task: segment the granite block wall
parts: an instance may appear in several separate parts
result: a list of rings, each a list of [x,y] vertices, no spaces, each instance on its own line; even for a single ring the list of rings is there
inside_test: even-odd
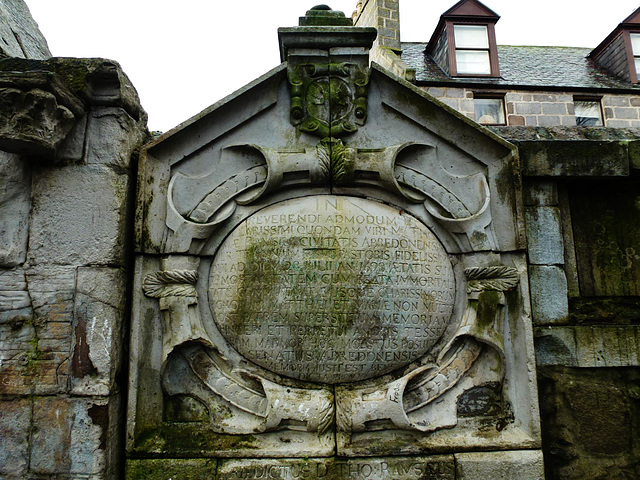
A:
[[[108,104],[88,98],[78,98],[79,108],[74,108],[72,129],[50,150],[44,151],[19,132],[3,131],[0,140],[4,146],[15,147],[15,152],[0,151],[0,176],[3,188],[0,198],[0,406],[0,479],[9,480],[32,478],[117,479],[122,477],[120,457],[123,434],[123,372],[128,313],[127,292],[129,280],[133,190],[135,186],[135,151],[146,137],[146,116],[142,110],[121,96]],[[30,117],[25,111],[24,120],[36,124],[41,116]],[[111,62],[113,78],[125,78]],[[96,78],[94,94],[104,94]]]

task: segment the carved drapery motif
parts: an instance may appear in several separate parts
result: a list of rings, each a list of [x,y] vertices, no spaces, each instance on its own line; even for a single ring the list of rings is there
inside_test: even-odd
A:
[[[199,313],[195,307],[198,302],[195,286],[198,279],[198,274],[196,270],[166,270],[146,275],[143,281],[143,291],[146,296],[159,299],[159,306],[164,315],[163,330],[163,364],[176,346],[189,341],[201,342],[206,345],[214,345],[204,327]]]

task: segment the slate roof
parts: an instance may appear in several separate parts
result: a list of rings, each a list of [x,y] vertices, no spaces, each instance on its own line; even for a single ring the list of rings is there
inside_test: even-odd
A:
[[[484,87],[509,88],[580,90],[640,90],[640,85],[632,84],[606,71],[587,57],[592,49],[586,48],[534,46],[497,46],[501,78],[450,78],[430,57],[424,54],[426,43],[402,43],[402,59],[412,68],[416,69],[416,83],[420,85],[475,85]]]

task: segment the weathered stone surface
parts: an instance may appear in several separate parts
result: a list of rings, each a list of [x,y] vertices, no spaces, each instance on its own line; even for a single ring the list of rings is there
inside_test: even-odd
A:
[[[599,296],[611,297],[630,296],[640,296],[640,216],[637,200],[637,193],[640,188],[640,182],[635,179],[629,179],[623,182],[599,182],[597,186],[572,184],[569,189],[571,213],[581,295],[586,297]]]
[[[10,399],[0,401],[0,441],[0,477],[15,475],[18,478],[25,475],[28,467],[29,435],[31,419],[32,399]]]
[[[37,88],[54,94],[59,104],[63,105],[80,119],[91,106],[118,107],[123,108],[131,117],[140,122],[140,128],[144,129],[147,116],[140,104],[137,92],[118,64],[114,61],[97,58],[83,59],[63,57],[55,57],[40,61],[26,60],[18,58],[0,58],[0,83],[3,87],[16,88],[26,91]]]
[[[635,366],[640,365],[640,327],[597,327],[574,327],[576,346],[576,356],[579,367],[612,367]]]
[[[541,367],[539,371],[540,397],[543,428],[543,445],[547,478],[561,478],[569,480],[581,480],[587,478],[612,480],[637,478],[640,453],[640,432],[636,420],[640,414],[640,391],[638,387],[640,376],[637,369],[625,368],[577,369],[561,367]]]
[[[74,313],[73,334],[73,349],[70,368],[71,378],[71,393],[78,395],[109,395],[113,391],[116,373],[122,361],[122,328],[126,295],[124,271],[117,269],[84,267],[78,269],[77,290]]]
[[[525,206],[554,206],[558,204],[558,188],[556,182],[545,179],[533,179],[526,179],[523,185],[523,200]]]
[[[323,459],[316,458],[291,460],[287,459],[255,460],[221,460],[218,470],[218,478],[227,480],[253,478],[276,478],[286,480],[298,479],[357,480],[373,479],[380,480],[456,480],[453,456],[443,455],[430,457],[395,457],[360,459],[337,459],[333,458]]]
[[[31,318],[33,312],[31,306],[31,299],[28,292],[25,273],[23,269],[19,268],[13,269],[0,269],[0,324],[9,323],[16,323],[23,322]]]
[[[97,475],[106,473],[108,469],[106,440],[115,432],[109,430],[107,399],[80,399],[60,397],[35,397],[34,402],[33,430],[30,454],[30,471],[39,474],[57,474]]]
[[[79,115],[70,131],[64,140],[59,144],[55,154],[56,160],[58,160],[62,163],[72,163],[79,164],[84,162],[85,148],[85,139],[87,131],[88,118],[88,114],[84,113],[81,116]]]
[[[34,193],[33,202],[32,233],[29,240],[29,257],[33,264],[54,264],[83,265],[89,264],[106,265],[123,265],[125,252],[125,238],[127,214],[127,203],[130,179],[128,175],[119,175],[109,168],[97,165],[84,167],[75,166],[53,169],[44,169],[35,176],[33,188]]]
[[[430,452],[539,448],[534,361],[526,274],[524,221],[520,192],[520,166],[513,146],[375,65],[353,78],[354,65],[366,66],[366,48],[325,48],[348,33],[332,29],[331,38],[321,38],[321,31],[280,31],[287,63],[141,150],[137,221],[138,260],[133,295],[129,457],[195,458],[202,456],[255,460],[260,465],[279,463],[271,458],[346,457],[348,475],[373,475],[385,466],[358,459],[380,455],[423,455]],[[254,460],[231,460],[219,465],[219,477],[230,478],[222,469],[238,463],[252,468]],[[420,477],[426,470],[402,464],[401,473]],[[339,94],[327,95],[326,86],[338,87]]]
[[[456,466],[456,480],[483,480],[487,479],[522,480],[545,480],[542,451],[536,450],[522,450],[517,451],[470,453],[461,453],[455,454]]]
[[[51,56],[47,43],[30,13],[27,4],[22,0],[14,0],[7,2],[3,2],[0,6],[0,38],[2,42],[1,50],[5,55],[33,59],[43,59]]]
[[[578,297],[570,298],[569,302],[570,310],[570,323],[574,324],[591,325],[640,325],[640,298],[635,296],[622,296],[620,297]]]
[[[528,246],[528,251],[529,263],[537,265],[551,265],[564,263],[564,249],[561,229],[560,214],[558,207],[526,207],[525,210]]]
[[[565,274],[562,267],[553,265],[549,266],[545,265],[530,265],[529,270],[530,274],[529,278],[531,295],[532,311],[534,323],[540,325],[551,324],[566,323],[568,319],[568,307],[567,282]]]
[[[578,326],[570,327],[556,327],[540,328],[536,330],[536,352],[537,362],[539,366],[559,365],[586,368],[640,366],[640,326]]]
[[[72,421],[73,413],[69,398],[43,397],[34,400],[34,410],[32,443],[30,455],[30,469],[35,473],[47,474],[69,472],[70,468],[69,450],[71,442],[70,425]]]
[[[143,141],[146,133],[142,124],[130,116],[124,109],[115,107],[99,107],[92,110],[89,115],[89,123],[86,142],[86,163],[108,165],[125,169],[130,166],[132,153]]]
[[[0,238],[0,267],[11,267],[25,262],[29,227],[29,214],[31,205],[30,198],[30,175],[24,160],[16,155],[0,152],[0,177],[1,181],[0,196]]]
[[[253,215],[237,228],[221,247],[212,266],[210,286],[215,319],[223,335],[246,357],[265,368],[290,377],[327,383],[336,383],[356,381],[389,372],[427,353],[447,328],[453,311],[455,292],[455,280],[451,264],[441,244],[433,234],[413,217],[378,203],[347,197],[316,196],[282,203]]]
[[[0,88],[0,141],[0,148],[6,151],[31,155],[52,154],[71,129],[74,123],[74,115],[69,109],[59,104],[55,94],[39,89],[23,90],[16,88]]]
[[[20,269],[5,271],[0,274],[0,307],[7,307],[0,315],[0,327],[3,331],[0,343],[0,351],[2,379],[0,383],[0,392],[10,394],[24,394],[29,393],[48,394],[66,391],[72,314],[75,285],[75,269],[71,267],[57,267],[47,269],[31,269],[26,272]]]
[[[218,478],[216,475],[217,463],[216,459],[128,459],[126,469],[126,480],[170,480],[174,479],[187,480],[214,480]]]
[[[554,141],[518,142],[521,156],[524,167],[523,175],[532,176],[626,176],[629,172],[629,158],[626,144],[618,142],[559,140]]]
[[[524,169],[523,173],[528,176],[628,176],[630,164],[638,164],[638,129],[628,128],[579,127],[510,127],[489,127],[494,131],[506,139],[518,145]]]

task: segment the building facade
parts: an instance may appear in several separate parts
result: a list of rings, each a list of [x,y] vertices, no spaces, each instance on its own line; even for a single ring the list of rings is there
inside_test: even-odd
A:
[[[401,43],[398,3],[392,0],[362,1],[354,13],[355,24],[385,26],[384,45],[372,56],[383,65],[457,111],[482,124],[518,146],[522,165],[528,248],[529,273],[536,346],[546,478],[638,478],[638,402],[636,393],[639,304],[638,289],[638,209],[633,206],[639,189],[636,151],[640,113],[637,66],[640,11],[636,10],[593,49],[564,47],[504,46],[496,45],[499,15],[490,9],[490,2],[460,1],[444,12],[431,38],[423,43]]]
[[[640,479],[640,99],[636,64],[640,54],[640,11],[634,12],[594,49],[501,46],[496,43],[499,15],[477,0],[461,0],[444,13],[431,38],[422,43],[401,43],[398,0],[359,1],[352,21],[320,5],[307,13],[299,26],[279,31],[283,65],[153,142],[135,90],[115,61],[54,58],[21,0],[0,4],[0,173],[0,479],[72,480],[202,478],[470,479]],[[314,303],[330,277],[341,293],[360,288],[354,300],[332,303],[332,314],[348,317],[363,313],[351,304],[368,301],[369,330],[391,332],[389,339],[355,329],[349,338],[359,346],[343,352],[332,330],[305,324],[304,349],[323,353],[291,363],[277,361],[284,332],[301,331],[292,318],[321,318],[327,303]],[[273,232],[292,227],[345,231],[353,226],[328,214],[342,201],[344,216],[373,224],[356,228],[339,254],[312,236],[292,236],[304,249]],[[337,270],[336,265],[364,252],[405,290],[378,290]],[[412,326],[394,330],[382,318],[428,319],[425,336]],[[257,250],[257,264],[271,268],[267,276],[236,274]],[[389,272],[400,264],[423,269],[421,277]],[[302,265],[305,290],[291,282]],[[426,273],[425,248],[439,273]],[[248,322],[266,312],[281,321]],[[244,245],[252,228],[266,235]],[[332,364],[326,353],[351,360]],[[415,263],[387,263],[409,255]],[[393,240],[419,246],[398,249]]]

